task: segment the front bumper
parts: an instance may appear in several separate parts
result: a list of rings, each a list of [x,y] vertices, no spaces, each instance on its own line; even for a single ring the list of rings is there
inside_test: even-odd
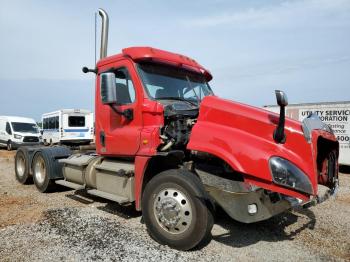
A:
[[[281,213],[296,207],[300,207],[307,208],[319,204],[336,195],[338,190],[338,186],[332,189],[324,190],[324,193],[318,195],[308,202],[304,202],[300,199],[281,195],[277,193],[269,192],[261,188],[251,192],[229,192],[210,186],[205,186],[210,195],[226,212],[231,218],[243,223],[252,223],[262,221],[270,218]],[[248,207],[255,204],[256,208],[256,213],[250,213]]]
[[[303,207],[306,208],[320,204],[325,201],[337,195],[339,189],[339,185],[338,181],[336,182],[333,188],[324,188],[324,190],[320,190],[319,188],[318,192],[319,192],[317,196],[313,198],[308,202],[307,203],[303,203]]]
[[[82,138],[76,139],[65,139],[63,138],[59,141],[63,144],[80,144],[89,143],[93,142],[93,139],[86,139]]]
[[[302,206],[306,208],[322,202],[333,196],[337,193],[338,186],[338,182],[334,188],[329,189],[323,186],[319,186],[324,190],[318,190],[320,193],[306,202],[298,198],[287,196],[279,193],[273,192],[260,188],[252,186],[248,183],[235,181],[204,172],[199,169],[195,169],[211,198],[220,206],[221,206],[230,217],[242,223],[252,223],[265,220],[295,207]],[[255,207],[252,209],[249,207]]]
[[[11,144],[12,144],[12,148],[15,149],[16,149],[22,146],[30,146],[39,145],[42,143],[40,142],[18,142],[12,141]]]
[[[221,190],[214,187],[206,187],[210,195],[226,212],[230,217],[237,221],[244,223],[252,223],[265,220],[292,208],[294,206],[300,203],[298,200],[290,198],[279,198],[277,197],[276,202],[272,201],[270,196],[263,189],[259,189],[253,192],[241,193],[243,192],[226,192]],[[249,213],[249,205],[256,205],[256,213]]]

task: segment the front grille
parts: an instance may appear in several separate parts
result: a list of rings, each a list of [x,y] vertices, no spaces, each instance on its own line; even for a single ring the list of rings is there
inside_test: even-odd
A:
[[[38,137],[30,136],[26,136],[25,138],[24,136],[23,142],[39,142],[39,138]]]

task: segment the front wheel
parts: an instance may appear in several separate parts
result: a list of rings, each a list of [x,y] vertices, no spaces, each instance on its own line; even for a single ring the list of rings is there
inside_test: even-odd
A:
[[[7,149],[8,151],[12,151],[13,148],[12,143],[10,140],[7,142]]]
[[[173,248],[181,250],[188,250],[194,247],[209,237],[213,226],[213,218],[211,202],[199,178],[190,172],[185,170],[167,170],[155,176],[146,186],[142,200],[142,209],[144,220],[151,237],[161,244],[165,244]]]

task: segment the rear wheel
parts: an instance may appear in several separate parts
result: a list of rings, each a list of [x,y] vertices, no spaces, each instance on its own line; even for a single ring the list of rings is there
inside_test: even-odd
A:
[[[50,161],[50,159],[47,154],[46,151],[37,152],[33,160],[33,177],[34,183],[37,188],[40,192],[49,192],[53,190],[55,185],[53,181],[50,179],[49,175],[52,169],[52,164]]]
[[[28,183],[30,179],[29,168],[29,162],[28,164],[29,159],[27,151],[24,151],[26,150],[21,148],[17,150],[15,158],[15,171],[17,182],[18,180],[21,184],[25,184]]]
[[[144,220],[151,237],[158,242],[180,250],[188,250],[199,244],[202,240],[207,239],[210,235],[213,224],[213,217],[210,200],[201,182],[198,177],[188,171],[182,170],[167,170],[155,176],[146,186],[142,200],[142,209]]]

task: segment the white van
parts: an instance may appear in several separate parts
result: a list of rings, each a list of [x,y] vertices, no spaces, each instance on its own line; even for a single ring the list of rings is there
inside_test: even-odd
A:
[[[15,149],[23,145],[35,145],[40,144],[41,140],[41,135],[38,127],[34,119],[28,118],[12,116],[0,116],[0,146],[5,147],[9,150]]]
[[[42,134],[42,138],[45,145],[60,144],[88,144],[92,142],[94,138],[94,123],[93,114],[91,111],[82,109],[62,109],[57,111],[49,113],[42,114],[42,123],[43,127]]]

